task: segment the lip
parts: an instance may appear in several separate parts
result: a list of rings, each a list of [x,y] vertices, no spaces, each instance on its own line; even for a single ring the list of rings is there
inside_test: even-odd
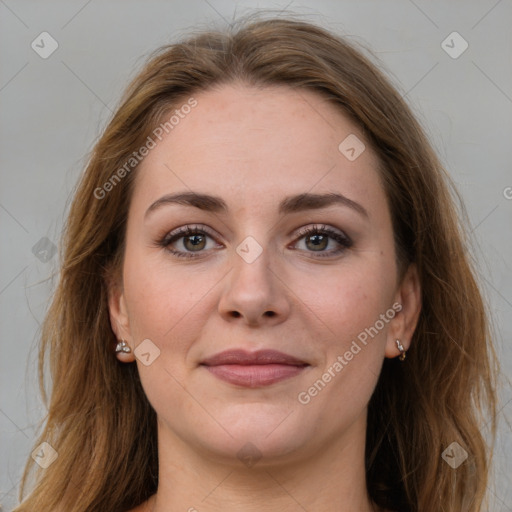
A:
[[[216,377],[220,379],[236,385],[252,388],[266,386],[292,377],[301,373],[309,364],[293,356],[274,350],[262,350],[254,352],[249,352],[242,349],[223,351],[205,360],[200,364]]]
[[[201,362],[202,365],[210,366],[229,365],[262,365],[275,364],[299,366],[305,366],[307,363],[293,356],[274,350],[262,350],[251,352],[241,349],[234,349],[221,352],[210,357]]]

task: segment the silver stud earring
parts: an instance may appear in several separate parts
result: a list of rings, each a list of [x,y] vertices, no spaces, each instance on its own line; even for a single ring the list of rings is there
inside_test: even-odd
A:
[[[123,341],[118,342],[116,346],[115,352],[118,353],[131,353],[131,349],[128,345],[125,340],[121,340]]]
[[[406,352],[407,352],[404,348],[399,339],[396,339],[396,343],[397,347],[400,352],[399,359],[400,361],[404,361],[406,357]]]

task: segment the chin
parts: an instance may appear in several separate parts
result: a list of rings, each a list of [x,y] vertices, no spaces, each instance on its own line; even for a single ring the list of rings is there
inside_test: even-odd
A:
[[[266,463],[290,462],[302,451],[307,451],[308,440],[314,433],[308,434],[302,423],[292,420],[293,412],[288,420],[283,420],[289,412],[285,414],[264,416],[255,409],[254,413],[247,412],[243,417],[237,416],[235,422],[229,423],[227,428],[229,434],[221,428],[210,429],[196,432],[197,440],[196,445],[200,445],[211,454],[213,459],[229,464],[233,464],[234,458],[247,465],[246,460],[251,461],[258,460],[260,465]]]

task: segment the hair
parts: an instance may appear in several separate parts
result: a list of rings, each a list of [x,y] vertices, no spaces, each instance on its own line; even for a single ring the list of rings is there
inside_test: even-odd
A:
[[[466,248],[468,239],[464,206],[410,107],[375,64],[344,38],[309,22],[288,18],[244,20],[228,28],[204,30],[157,50],[129,85],[118,108],[94,148],[75,191],[62,236],[60,278],[42,328],[39,361],[39,384],[48,412],[37,445],[46,441],[58,451],[58,458],[44,471],[28,459],[20,490],[21,504],[14,511],[121,512],[142,503],[158,490],[158,463],[156,416],[141,387],[136,364],[121,364],[113,354],[116,339],[109,321],[108,284],[122,269],[127,217],[137,166],[116,182],[102,199],[97,192],[124,166],[166,116],[194,94],[229,83],[261,88],[283,86],[315,92],[338,108],[359,127],[379,160],[379,172],[391,214],[400,277],[411,262],[417,267],[421,288],[422,308],[405,363],[387,358],[368,406],[365,461],[368,496],[380,507],[396,511],[433,512],[480,511],[484,505],[495,433],[497,363],[493,347],[488,311],[479,288],[475,263]],[[441,453],[455,440],[469,453],[468,459],[455,470],[442,460]],[[45,365],[48,360],[52,384],[50,400],[45,390]],[[34,469],[38,469],[29,493],[25,492]],[[489,435],[482,435],[487,424]]]

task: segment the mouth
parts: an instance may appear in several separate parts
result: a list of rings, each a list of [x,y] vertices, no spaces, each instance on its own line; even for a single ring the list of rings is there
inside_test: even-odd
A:
[[[251,388],[267,386],[298,375],[310,366],[308,363],[288,354],[272,350],[261,350],[253,353],[242,350],[229,350],[215,355],[205,360],[200,364],[213,375],[221,380],[240,386]]]

